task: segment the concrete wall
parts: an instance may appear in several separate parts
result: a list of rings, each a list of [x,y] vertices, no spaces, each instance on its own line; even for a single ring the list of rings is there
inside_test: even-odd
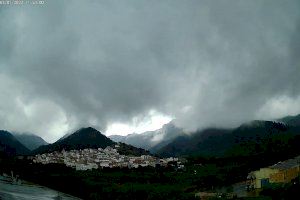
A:
[[[270,183],[277,183],[284,182],[285,179],[285,175],[284,171],[280,171],[276,173],[270,175]]]
[[[299,167],[293,167],[295,168],[291,168],[287,170],[286,169],[285,176],[285,182],[290,182],[294,179],[299,175]]]
[[[293,167],[293,168],[282,170],[271,168],[262,168],[259,170],[252,172],[252,173],[255,178],[253,182],[254,186],[254,188],[258,189],[262,187],[261,182],[262,184],[262,179],[268,179],[270,183],[286,183],[290,182],[294,179],[299,175],[299,167]]]
[[[279,172],[280,171],[276,169],[264,168],[260,168],[262,169],[253,172],[254,177],[255,176],[254,186],[257,190],[258,189],[262,187],[261,183],[262,179],[270,179],[271,175]]]
[[[290,182],[294,179],[299,175],[299,167],[293,167],[293,168],[282,170],[281,170],[277,173],[271,175],[270,178],[270,182],[273,183],[286,183]]]

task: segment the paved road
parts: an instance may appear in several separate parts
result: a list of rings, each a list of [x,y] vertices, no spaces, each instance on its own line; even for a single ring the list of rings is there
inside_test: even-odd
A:
[[[6,181],[5,181],[3,177],[0,177],[0,199],[3,200],[53,200],[58,199],[58,194],[61,198],[59,199],[67,200],[79,200],[79,198],[74,197],[62,193],[58,193],[57,191],[44,187],[36,185],[29,184],[27,183],[23,183],[20,185],[12,184]]]

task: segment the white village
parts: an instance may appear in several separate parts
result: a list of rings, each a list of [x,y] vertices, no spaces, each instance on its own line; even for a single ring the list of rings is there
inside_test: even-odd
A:
[[[165,167],[170,166],[175,167],[178,169],[183,169],[184,167],[183,163],[177,158],[173,158],[173,157],[161,159],[150,155],[133,156],[121,155],[119,154],[117,149],[119,146],[115,144],[114,148],[109,146],[104,149],[100,148],[96,149],[92,149],[74,150],[66,151],[64,150],[60,152],[57,151],[49,153],[39,154],[34,157],[33,160],[34,163],[40,163],[45,164],[56,163],[63,164],[69,167],[75,168],[77,170],[86,170],[102,168],[117,168],[115,167],[124,168],[152,167]]]

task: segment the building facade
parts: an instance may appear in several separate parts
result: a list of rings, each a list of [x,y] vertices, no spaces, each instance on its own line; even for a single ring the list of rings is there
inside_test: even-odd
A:
[[[262,168],[256,171],[250,172],[247,177],[247,184],[249,189],[259,189],[264,187],[270,184],[271,183],[288,183],[299,176],[299,170],[300,156],[299,156],[292,159],[290,159],[265,168]]]

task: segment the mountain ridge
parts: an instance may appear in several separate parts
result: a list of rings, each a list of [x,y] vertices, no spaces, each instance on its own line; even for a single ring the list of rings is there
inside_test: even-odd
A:
[[[287,142],[291,142],[294,137],[300,134],[300,126],[296,126],[300,120],[300,115],[287,118],[291,123],[283,123],[282,120],[274,121],[254,120],[250,122],[241,124],[239,127],[232,129],[210,128],[197,131],[190,135],[175,138],[172,142],[161,148],[156,152],[162,156],[177,156],[192,155],[215,156],[228,156],[234,154],[241,154],[237,149],[250,153],[260,152],[268,149],[263,146],[272,144],[271,143],[276,141],[275,146],[283,143],[288,146]],[[248,147],[248,149],[242,147],[243,145]],[[273,147],[269,146],[268,148],[272,149]]]
[[[111,139],[116,142],[121,142],[135,146],[141,148],[148,150],[153,153],[157,152],[156,151],[156,150],[170,142],[175,138],[180,135],[184,135],[183,129],[176,127],[171,121],[170,123],[163,125],[163,127],[154,131],[147,131],[143,133],[139,134],[135,133],[127,135],[128,136],[115,135],[107,136]]]
[[[293,115],[287,116],[276,120],[278,121],[289,125],[290,126],[300,126],[300,114],[296,115],[291,116]]]
[[[18,133],[14,132],[11,134],[13,134],[15,138],[27,148],[32,151],[33,150],[39,147],[40,146],[49,144],[44,140],[44,139],[39,136],[36,135],[31,133]]]
[[[27,148],[21,143],[9,132],[5,130],[0,130],[0,151],[2,154],[11,156],[16,155],[28,155],[30,152],[31,151]]]
[[[95,129],[91,127],[85,127],[87,128],[82,128],[78,130],[66,137],[60,140],[60,139],[52,144],[44,145],[40,147],[33,151],[33,154],[49,152],[67,150],[77,149],[92,148],[104,148],[113,144],[114,142],[108,138],[103,135],[102,133]]]
[[[143,149],[122,143],[117,143],[113,141],[104,135],[99,131],[91,127],[82,128],[69,135],[66,137],[64,136],[60,139],[55,142],[55,143],[42,146],[32,152],[32,154],[36,154],[47,153],[55,151],[70,150],[76,150],[90,148],[94,149],[97,148],[105,148],[109,146],[113,146],[118,144],[118,150],[120,154],[133,155],[137,155],[150,154]]]

